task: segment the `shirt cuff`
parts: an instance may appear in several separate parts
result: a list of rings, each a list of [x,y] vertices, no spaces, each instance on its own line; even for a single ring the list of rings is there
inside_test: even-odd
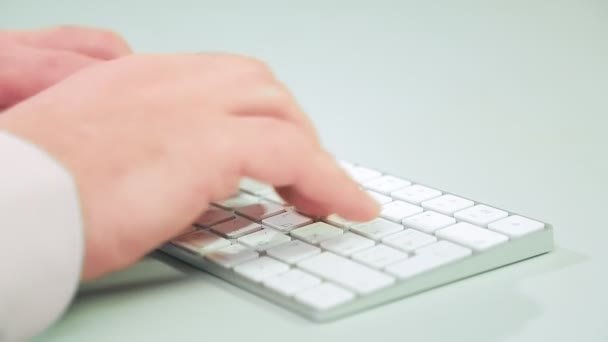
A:
[[[63,166],[44,151],[30,143],[0,130],[0,242],[0,272],[2,272],[0,284],[0,341],[24,340],[40,333],[61,316],[73,297],[79,283],[83,256],[83,228],[77,188],[71,175]]]

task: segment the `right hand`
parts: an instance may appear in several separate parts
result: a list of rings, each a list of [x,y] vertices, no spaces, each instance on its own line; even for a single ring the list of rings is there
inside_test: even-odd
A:
[[[59,160],[71,171],[79,188],[85,228],[85,256],[83,279],[90,279],[131,264],[187,227],[213,201],[225,198],[237,190],[239,178],[246,176],[274,185],[285,199],[305,211],[322,215],[334,213],[355,221],[369,220],[378,214],[378,206],[351,181],[319,143],[313,127],[287,90],[261,62],[246,57],[211,55],[135,55],[104,63],[78,73],[59,84],[16,106],[0,118],[0,127],[37,144]]]

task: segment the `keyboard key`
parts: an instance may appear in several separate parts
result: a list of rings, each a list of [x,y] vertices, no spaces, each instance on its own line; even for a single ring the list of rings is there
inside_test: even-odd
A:
[[[436,232],[437,237],[452,241],[464,245],[477,251],[482,251],[508,241],[508,237],[502,234],[464,222],[461,222],[440,230]]]
[[[210,207],[202,214],[201,214],[195,223],[195,225],[203,227],[209,227],[215,224],[226,221],[230,219],[236,217],[232,213],[216,207]]]
[[[406,202],[400,201],[394,201],[385,205],[382,208],[380,216],[391,221],[401,223],[404,218],[420,213],[424,210],[420,207]]]
[[[370,190],[386,195],[390,195],[391,193],[395,191],[411,185],[411,182],[389,175],[386,175],[363,183],[363,187]]]
[[[377,240],[383,237],[396,232],[403,230],[403,226],[399,224],[380,218],[378,218],[371,221],[363,223],[359,223],[352,226],[351,230],[359,234],[372,239]]]
[[[263,251],[291,240],[290,237],[283,234],[277,231],[270,229],[265,229],[265,228],[255,232],[251,234],[240,237],[237,241],[245,245],[258,251]]]
[[[441,214],[431,211],[427,211],[407,218],[402,221],[403,224],[408,227],[414,228],[421,231],[432,234],[437,230],[448,226],[456,223],[456,220],[452,217]]]
[[[379,177],[383,175],[375,170],[369,169],[364,167],[354,166],[350,166],[345,168],[344,169],[354,181],[358,183],[362,183]]]
[[[285,296],[292,296],[297,293],[316,286],[322,283],[320,279],[307,273],[297,269],[293,269],[288,271],[287,271],[266,279],[263,283],[265,286]]]
[[[428,254],[440,258],[453,260],[463,258],[472,255],[472,250],[470,249],[445,240],[442,240],[437,242],[418,249],[414,252],[418,255]]]
[[[321,222],[317,222],[291,231],[292,236],[307,242],[314,245],[318,244],[323,241],[342,234],[343,230],[335,227],[326,223]]]
[[[451,215],[458,211],[465,209],[474,205],[474,202],[469,200],[449,194],[423,202],[421,204],[424,208],[436,211],[443,214],[447,215]]]
[[[235,272],[248,279],[255,282],[260,282],[265,279],[278,274],[289,270],[289,266],[286,264],[266,256],[261,257],[241,264],[234,268]]]
[[[424,201],[429,200],[433,198],[438,197],[442,194],[440,191],[420,185],[413,185],[391,193],[391,196],[396,199],[402,200],[412,204],[419,204]]]
[[[229,246],[219,249],[210,253],[206,255],[206,258],[221,266],[225,268],[231,268],[241,263],[255,259],[260,255],[253,250],[249,248],[239,244],[234,244]]]
[[[299,240],[292,240],[290,241],[269,249],[266,252],[268,255],[278,259],[289,264],[294,264],[302,260],[320,253],[321,249],[315,246],[311,245]]]
[[[354,253],[374,246],[375,242],[372,240],[368,239],[356,234],[350,233],[347,233],[324,241],[319,245],[323,248],[330,251],[344,256],[348,256]]]
[[[210,232],[199,230],[180,236],[172,241],[172,244],[198,254],[203,255],[217,249],[231,245],[230,241],[220,237]]]
[[[325,283],[296,294],[294,298],[299,302],[318,310],[326,310],[349,301],[355,298],[355,295],[351,292],[330,283]]]
[[[218,202],[214,202],[214,204],[225,209],[234,209],[251,205],[259,202],[260,200],[259,198],[245,193],[240,193],[232,197]]]
[[[481,226],[486,226],[490,223],[506,217],[509,215],[506,211],[501,210],[481,204],[475,206],[459,211],[454,214],[454,217],[460,220],[473,224]]]
[[[296,228],[312,223],[314,221],[310,218],[293,211],[288,211],[266,219],[265,218],[262,222],[264,225],[284,232],[288,232]]]
[[[373,247],[356,253],[352,255],[352,259],[371,267],[380,269],[388,265],[404,259],[408,258],[408,254],[407,254],[385,245],[378,245]]]
[[[271,185],[259,182],[250,178],[243,178],[240,182],[239,188],[243,191],[256,195],[261,195],[275,191]]]
[[[467,248],[445,241],[441,241],[420,249],[415,256],[388,266],[385,270],[401,279],[407,279],[436,268],[464,258],[471,255],[471,250]]]
[[[388,196],[372,191],[369,190],[365,192],[371,197],[381,206],[390,202],[392,202],[392,198]]]
[[[278,204],[271,202],[260,202],[258,203],[242,207],[236,209],[236,212],[241,215],[251,219],[254,221],[259,222],[267,218],[281,213],[285,211],[284,207]]]
[[[390,285],[394,282],[394,278],[330,252],[325,252],[315,256],[304,260],[298,263],[298,267],[303,269],[323,278],[327,279],[356,292],[360,294],[366,294]]]
[[[397,263],[387,266],[385,270],[389,273],[401,279],[407,279],[428,271],[448,263],[447,261],[428,255],[418,255],[413,257]]]
[[[323,218],[323,221],[334,226],[336,226],[342,228],[348,228],[357,222],[349,221],[341,217],[336,214],[333,214]]]
[[[519,216],[435,189],[346,162],[341,165],[357,180],[360,191],[366,192],[380,204],[381,211],[378,218],[369,222],[352,222],[334,214],[324,218],[299,212],[300,208],[284,202],[272,186],[244,178],[232,197],[212,204],[189,228],[191,232],[182,231],[163,251],[218,276],[230,283],[263,297],[272,296],[273,301],[314,320],[325,321],[367,309],[411,294],[413,285],[417,293],[504,265],[505,260],[519,261],[550,251],[553,241],[550,225]],[[495,258],[496,252],[513,258]]]
[[[388,236],[382,239],[382,242],[390,246],[406,252],[412,252],[417,249],[426,245],[433,243],[437,241],[437,237],[412,229],[404,229],[406,230]]]
[[[505,234],[513,238],[517,238],[543,229],[545,225],[543,223],[533,220],[517,215],[513,215],[499,221],[491,223],[488,227],[492,230],[501,233]]]
[[[214,231],[225,237],[235,239],[248,234],[252,233],[261,229],[261,225],[241,217],[237,217],[227,221],[223,222],[213,226],[210,228]]]

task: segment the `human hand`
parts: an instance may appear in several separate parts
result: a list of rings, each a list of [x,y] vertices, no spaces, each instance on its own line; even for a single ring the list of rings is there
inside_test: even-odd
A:
[[[85,256],[83,278],[88,279],[125,267],[185,229],[208,207],[209,202],[226,198],[235,192],[240,178],[246,176],[274,185],[286,200],[306,212],[322,215],[336,213],[353,221],[366,221],[378,214],[378,207],[342,170],[322,148],[311,124],[287,90],[261,62],[245,57],[209,54],[205,55],[132,55],[87,69],[11,109],[0,118],[0,129],[5,129],[40,146],[63,163],[74,176],[79,189],[85,229]]]
[[[96,64],[103,61],[121,57],[130,53],[130,49],[126,42],[116,34],[109,31],[103,30],[69,26],[63,26],[39,30],[29,31],[0,31],[0,111],[13,105],[60,81],[79,70]]]

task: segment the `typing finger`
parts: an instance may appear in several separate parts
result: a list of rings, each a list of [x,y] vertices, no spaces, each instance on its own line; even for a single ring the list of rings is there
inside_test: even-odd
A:
[[[337,213],[347,219],[358,221],[369,220],[378,214],[377,204],[363,192],[357,186],[337,165],[331,156],[316,145],[296,125],[271,118],[241,118],[235,123],[244,136],[240,137],[242,144],[238,144],[236,153],[241,174],[266,182],[283,189],[282,194],[289,196],[288,200],[297,205],[303,205],[309,210],[315,210],[317,214]]]

